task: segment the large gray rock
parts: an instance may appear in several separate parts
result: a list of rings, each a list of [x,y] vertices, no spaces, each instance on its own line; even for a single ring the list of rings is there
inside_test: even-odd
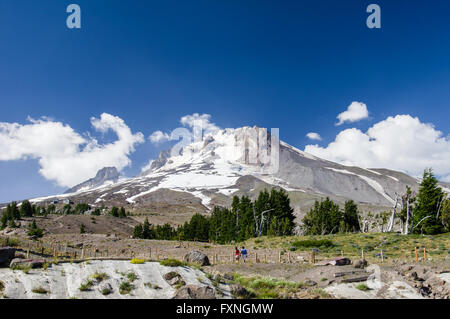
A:
[[[11,260],[14,259],[16,249],[11,247],[1,247],[0,250],[0,266],[9,266]]]
[[[255,297],[255,295],[251,292],[244,288],[242,285],[238,284],[234,284],[230,286],[230,290],[233,295],[234,296],[238,298],[245,299],[247,299]]]
[[[191,251],[184,256],[184,261],[186,262],[190,262],[198,264],[202,266],[206,266],[210,265],[209,259],[208,256],[203,253],[199,251]]]
[[[45,260],[43,259],[24,259],[16,258],[12,260],[10,264],[10,268],[17,268],[21,267],[28,268],[40,268],[44,266]]]
[[[367,268],[368,263],[365,259],[361,259],[361,260],[356,261],[354,265],[355,268],[364,269],[366,266]]]
[[[202,286],[188,285],[183,287],[178,290],[173,298],[174,299],[216,299],[214,291],[214,289],[208,286]]]
[[[186,284],[182,277],[179,273],[173,271],[164,275],[163,277],[167,282],[169,285],[174,286],[182,286]]]

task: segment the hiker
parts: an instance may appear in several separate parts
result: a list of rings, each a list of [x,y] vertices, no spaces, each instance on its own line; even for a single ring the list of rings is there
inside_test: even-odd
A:
[[[240,252],[238,248],[236,246],[235,249],[235,261],[238,263],[239,262]]]
[[[242,246],[241,253],[244,264],[246,259],[247,255],[247,251],[244,246]]]

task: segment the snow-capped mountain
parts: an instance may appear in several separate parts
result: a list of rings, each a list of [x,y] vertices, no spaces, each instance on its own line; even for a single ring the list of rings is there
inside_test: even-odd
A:
[[[298,213],[303,212],[316,200],[327,196],[340,203],[348,199],[358,202],[363,209],[380,210],[390,208],[395,200],[396,193],[403,194],[407,184],[416,190],[419,181],[403,173],[384,169],[369,169],[345,166],[318,158],[293,147],[277,139],[275,135],[268,134],[266,129],[246,127],[234,129],[226,129],[206,134],[203,138],[184,146],[175,152],[163,151],[158,159],[150,163],[147,170],[136,177],[112,182],[110,177],[118,178],[117,171],[100,171],[95,178],[72,188],[70,194],[34,199],[35,203],[62,197],[70,197],[74,202],[81,201],[100,206],[120,205],[151,212],[187,212],[206,211],[214,205],[229,205],[233,195],[248,195],[254,198],[263,188],[280,187],[289,192],[292,204]]]
[[[115,167],[105,167],[98,171],[95,177],[90,179],[71,188],[64,193],[74,193],[79,192],[85,190],[89,190],[104,185],[108,182],[111,184],[116,183],[119,179],[120,175]]]

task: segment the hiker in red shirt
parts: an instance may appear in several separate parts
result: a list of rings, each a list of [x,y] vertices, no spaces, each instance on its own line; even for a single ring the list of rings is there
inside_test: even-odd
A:
[[[238,248],[236,246],[235,249],[235,261],[238,262],[239,262],[240,252]]]

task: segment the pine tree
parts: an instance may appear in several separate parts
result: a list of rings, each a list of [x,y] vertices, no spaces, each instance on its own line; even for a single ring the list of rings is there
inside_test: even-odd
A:
[[[119,217],[119,210],[118,208],[114,206],[113,208],[112,206],[111,213],[110,211],[111,216],[115,217]]]
[[[143,228],[141,224],[139,224],[134,227],[133,236],[133,238],[144,238],[143,235]]]
[[[152,231],[151,225],[149,223],[148,219],[146,218],[144,222],[143,227],[142,234],[144,239],[154,239],[154,235]]]
[[[316,201],[314,205],[306,215],[303,220],[305,231],[307,235],[321,235],[337,233],[343,226],[344,230],[346,227],[345,221],[343,218],[343,214],[340,209],[339,206],[332,201],[328,197],[324,201],[320,202]],[[349,202],[349,209],[353,210],[354,209]],[[352,214],[351,212],[349,217],[353,220]],[[356,223],[357,219],[354,222]]]
[[[26,201],[23,201],[20,207],[20,216],[23,217],[32,217],[33,215],[33,209],[31,204],[28,200],[24,200]]]
[[[11,211],[10,212],[10,218],[12,218],[18,220],[20,219],[20,212],[17,206],[17,202],[12,202],[10,206]]]
[[[359,232],[360,230],[360,226],[358,216],[358,208],[354,201],[350,200],[345,202],[345,204],[342,221],[342,228],[339,230],[342,232]]]
[[[7,226],[8,220],[8,216],[6,212],[6,211],[2,213],[0,220],[0,230],[2,230],[6,228]]]
[[[125,207],[121,207],[119,211],[118,216],[120,218],[125,218],[126,216],[126,212],[124,208]]]
[[[420,185],[416,203],[414,210],[413,229],[413,233],[434,234],[442,233],[444,231],[444,227],[437,217],[438,210],[443,199],[444,195],[441,188],[438,186],[438,182],[433,173],[432,169],[428,169],[424,171],[422,182]]]

